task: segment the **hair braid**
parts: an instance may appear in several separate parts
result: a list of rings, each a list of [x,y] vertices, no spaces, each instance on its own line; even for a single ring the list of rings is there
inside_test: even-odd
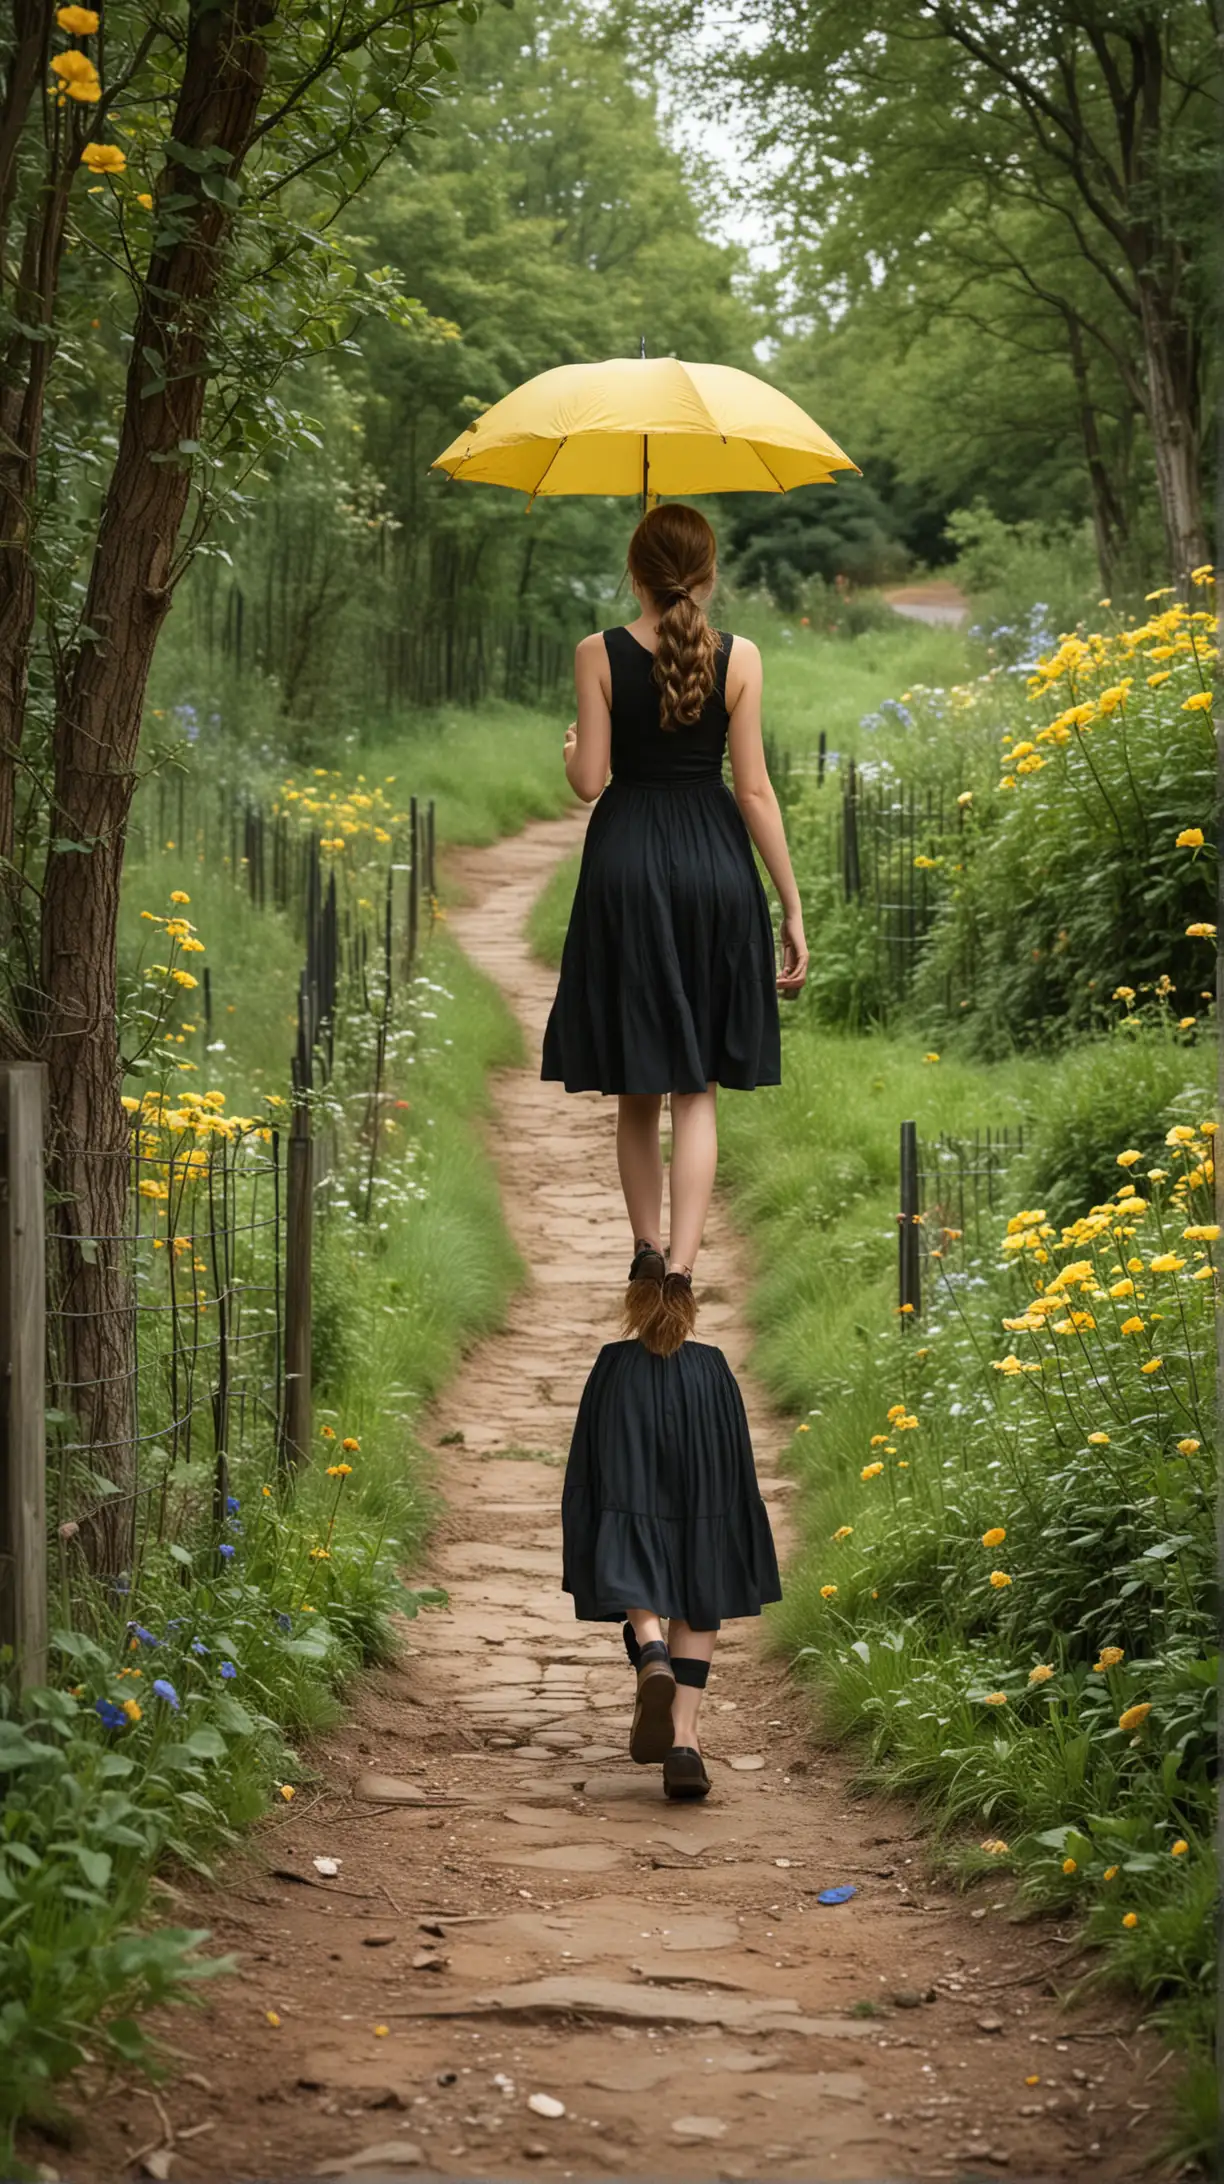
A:
[[[719,639],[691,592],[713,581],[717,552],[713,533],[706,519],[687,505],[668,503],[651,510],[638,525],[629,546],[628,563],[631,575],[659,607],[658,644],[653,673],[660,695],[660,724],[666,731],[695,724],[715,686]]]

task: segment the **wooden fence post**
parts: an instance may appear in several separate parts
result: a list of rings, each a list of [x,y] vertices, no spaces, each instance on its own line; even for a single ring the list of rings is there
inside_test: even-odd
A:
[[[13,1648],[15,1685],[19,1691],[46,1682],[48,1641],[45,1458],[46,1285],[43,1150],[45,1075],[43,1065],[29,1062],[0,1065],[0,1644]]]
[[[900,1204],[898,1218],[899,1260],[899,1303],[903,1325],[919,1316],[921,1310],[919,1233],[918,1222],[918,1154],[916,1122],[904,1120],[900,1127]]]
[[[310,1108],[304,1100],[295,1104],[287,1149],[287,1181],[285,1246],[284,1382],[278,1460],[283,1471],[292,1471],[306,1461],[310,1450],[312,1397],[311,1387],[313,1196],[313,1143]]]

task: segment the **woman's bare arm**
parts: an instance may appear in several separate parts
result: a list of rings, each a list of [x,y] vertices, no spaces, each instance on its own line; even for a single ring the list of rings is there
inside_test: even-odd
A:
[[[576,648],[575,670],[578,716],[565,735],[565,770],[571,787],[581,800],[590,804],[599,797],[608,781],[611,739],[611,690],[606,647],[601,634],[596,633],[582,640]]]
[[[730,718],[729,749],[736,802],[778,894],[783,911],[781,935],[784,960],[777,984],[781,994],[797,994],[807,978],[808,958],[800,900],[787,845],[782,817],[766,765],[762,728],[763,671],[759,650],[750,640],[735,637],[727,677],[727,701]]]

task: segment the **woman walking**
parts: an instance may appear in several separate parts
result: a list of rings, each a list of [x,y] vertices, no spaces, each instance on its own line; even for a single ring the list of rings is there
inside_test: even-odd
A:
[[[564,1558],[562,1582],[581,1620],[623,1621],[626,1649],[637,1680],[629,1750],[635,1762],[662,1762],[664,1792],[671,1799],[703,1799],[711,1789],[698,1730],[700,1705],[722,1620],[757,1615],[782,1593],[768,1518],[757,1484],[748,1425],[739,1387],[720,1349],[689,1340],[666,1358],[634,1339],[604,1346],[581,1397],[565,1478],[562,1505]]]
[[[565,741],[566,776],[581,799],[599,803],[588,830],[555,1001],[545,1036],[542,1074],[574,1092],[594,1090],[618,1097],[617,1163],[634,1241],[626,1326],[660,1355],[675,1350],[696,1324],[692,1284],[717,1166],[716,1087],[748,1089],[780,1082],[778,996],[801,991],[808,961],[799,897],[763,749],[761,656],[752,642],[711,628],[705,612],[716,578],[716,543],[705,517],[681,504],[650,510],[634,532],[627,558],[640,618],[583,640],[576,654],[578,716]],[[662,1248],[663,1167],[659,1131],[663,1096],[671,1102],[670,1254]],[[776,970],[770,913],[751,852],[755,843],[781,901],[782,970]],[[723,758],[729,752],[734,794],[722,784]]]

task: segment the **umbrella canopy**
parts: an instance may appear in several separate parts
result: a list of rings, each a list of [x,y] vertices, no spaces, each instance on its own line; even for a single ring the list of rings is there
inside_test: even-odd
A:
[[[473,422],[432,465],[459,479],[502,485],[534,495],[684,495],[741,491],[780,492],[830,480],[834,472],[858,467],[798,405],[767,383],[732,367],[653,357],[560,366],[525,382]]]

